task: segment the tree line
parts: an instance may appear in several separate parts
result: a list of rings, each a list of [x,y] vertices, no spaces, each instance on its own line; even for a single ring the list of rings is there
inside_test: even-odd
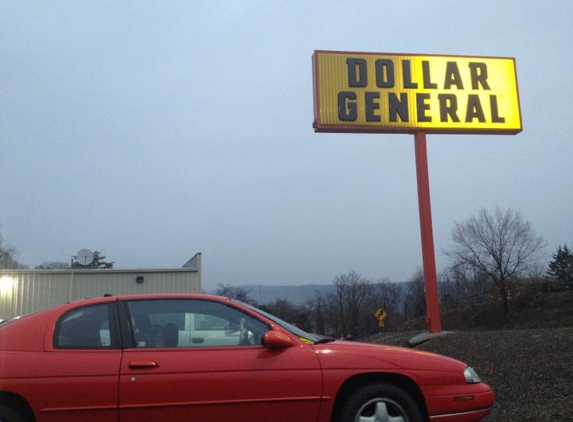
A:
[[[510,290],[514,282],[526,278],[549,278],[570,291],[573,286],[573,256],[567,245],[560,246],[545,269],[540,263],[540,253],[546,246],[545,241],[537,235],[529,222],[523,219],[521,214],[511,209],[490,211],[482,209],[478,215],[463,222],[456,222],[452,234],[453,247],[443,252],[450,258],[450,264],[438,277],[439,298],[441,309],[454,309],[485,298],[499,298],[504,314],[509,313]],[[296,305],[283,298],[271,303],[258,305],[268,311],[306,330],[346,338],[356,338],[378,333],[381,328],[374,314],[381,307],[388,315],[383,328],[395,329],[403,322],[427,315],[423,272],[418,269],[407,283],[393,283],[388,280],[371,281],[353,271],[334,277],[330,292],[317,292],[303,305]],[[221,286],[216,293],[253,303],[245,289]]]

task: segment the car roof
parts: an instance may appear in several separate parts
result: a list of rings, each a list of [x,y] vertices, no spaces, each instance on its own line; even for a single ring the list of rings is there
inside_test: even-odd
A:
[[[105,295],[101,297],[88,298],[71,301],[59,306],[71,304],[76,305],[81,304],[100,303],[117,301],[134,300],[170,299],[204,299],[216,301],[231,301],[231,298],[211,294],[199,293],[148,293],[144,294],[115,295]]]

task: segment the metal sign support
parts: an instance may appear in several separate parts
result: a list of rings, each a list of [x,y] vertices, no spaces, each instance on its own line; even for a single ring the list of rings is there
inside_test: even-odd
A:
[[[441,331],[440,313],[437,282],[431,210],[426,141],[426,132],[415,132],[415,149],[417,181],[421,236],[425,290],[427,314],[426,322],[430,333],[437,333]]]

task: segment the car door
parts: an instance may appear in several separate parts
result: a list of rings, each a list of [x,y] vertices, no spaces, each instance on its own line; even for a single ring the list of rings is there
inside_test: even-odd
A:
[[[118,417],[118,379],[122,350],[121,352],[117,321],[116,304],[111,302],[74,308],[48,323],[48,329],[45,341],[47,351],[31,356],[27,370],[34,374],[34,378],[27,379],[21,390],[29,389],[33,408],[37,410],[36,419],[43,422],[116,422]]]
[[[221,302],[201,299],[163,299],[159,300],[134,300],[128,302],[129,315],[133,325],[135,347],[125,350],[121,366],[119,405],[120,422],[139,422],[147,420],[210,422],[214,420],[230,420],[234,422],[248,422],[315,421],[318,413],[321,391],[321,375],[318,359],[312,347],[301,343],[289,348],[271,349],[261,345],[262,335],[272,327],[253,315]]]

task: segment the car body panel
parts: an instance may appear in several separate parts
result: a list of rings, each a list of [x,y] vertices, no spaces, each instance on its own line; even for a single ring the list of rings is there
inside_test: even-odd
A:
[[[10,368],[0,382],[0,389],[18,394],[28,400],[39,421],[72,422],[80,420],[88,422],[95,421],[111,422],[117,420],[118,374],[121,357],[121,350],[93,352],[89,351],[66,351],[52,352],[12,352],[2,355],[1,368]]]
[[[494,404],[494,396],[490,387],[483,383],[478,384],[454,385],[426,386],[421,388],[429,404],[429,411],[431,415],[439,415],[460,413],[488,409]]]
[[[238,422],[257,420],[290,421],[316,421],[320,403],[322,379],[318,360],[312,348],[303,345],[286,349],[270,350],[263,346],[175,349],[158,352],[154,349],[130,349],[125,351],[120,375],[120,421],[140,422],[144,416],[150,420],[185,420],[186,415],[193,414],[193,420],[199,422],[211,422],[216,415]]]

